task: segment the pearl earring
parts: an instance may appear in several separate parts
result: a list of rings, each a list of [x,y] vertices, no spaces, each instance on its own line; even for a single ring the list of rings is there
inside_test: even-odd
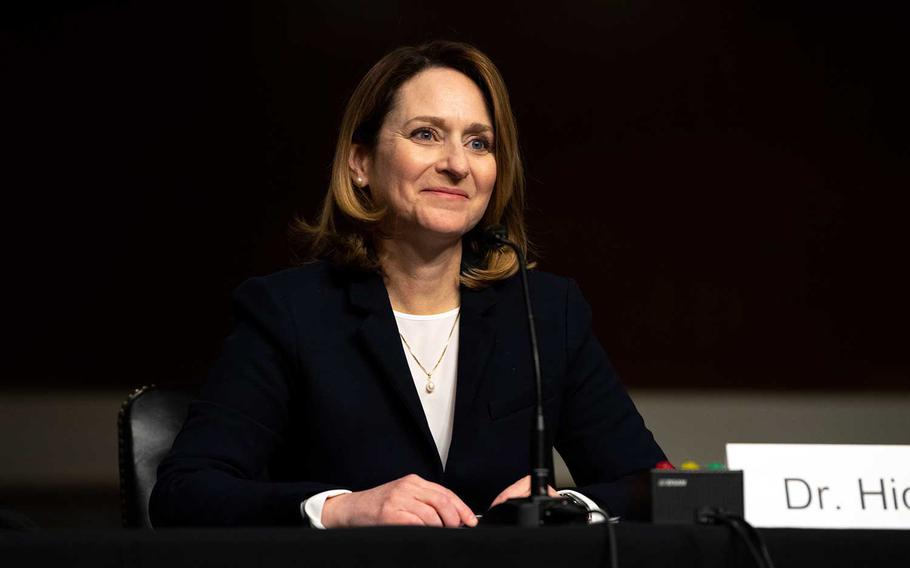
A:
[[[356,184],[359,186],[362,186],[363,184],[363,179],[361,176],[357,176],[356,180]]]

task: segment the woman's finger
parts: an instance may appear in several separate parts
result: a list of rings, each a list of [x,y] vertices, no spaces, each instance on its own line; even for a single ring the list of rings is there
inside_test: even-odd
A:
[[[417,515],[411,512],[403,510],[399,510],[390,515],[385,524],[398,525],[406,525],[425,526],[424,521]]]
[[[453,500],[454,494],[451,496],[445,492],[432,487],[430,488],[425,488],[419,493],[415,495],[416,499],[433,508],[441,520],[444,526],[451,527],[457,527],[461,525],[461,516]]]
[[[435,508],[417,499],[413,499],[404,506],[404,511],[415,515],[421,519],[426,526],[443,527],[444,523],[440,515]]]
[[[494,500],[490,507],[491,508],[511,498],[525,497],[530,495],[530,476],[525,476],[514,483],[501,492]]]
[[[457,521],[455,526],[459,526],[463,525],[470,526],[475,526],[477,523],[477,519],[474,513],[467,504],[462,501],[454,492],[442,486],[438,486],[447,497],[450,504],[454,510],[457,516]]]
[[[508,487],[496,497],[490,507],[491,508],[511,498],[518,498],[530,496],[530,476],[526,476]],[[549,497],[559,497],[558,493],[553,487],[548,485],[547,488]]]
[[[473,526],[477,525],[477,520],[472,510],[451,490],[443,486],[416,476],[412,479],[418,487],[421,499],[435,508],[447,526],[457,527],[462,525]]]

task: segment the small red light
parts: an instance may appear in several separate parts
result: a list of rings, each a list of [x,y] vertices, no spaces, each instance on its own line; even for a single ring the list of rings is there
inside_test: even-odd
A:
[[[671,470],[676,469],[670,462],[666,461],[661,461],[654,466],[654,469],[665,470]]]

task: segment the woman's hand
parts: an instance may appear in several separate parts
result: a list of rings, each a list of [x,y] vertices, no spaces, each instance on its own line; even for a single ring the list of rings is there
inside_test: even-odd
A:
[[[415,474],[411,474],[404,477],[368,490],[338,495],[327,499],[324,504],[321,519],[325,528],[380,525],[417,525],[443,527],[476,526],[477,519],[469,507],[454,493],[441,485],[427,481]]]
[[[531,488],[531,479],[529,474],[514,483],[501,492],[494,500],[490,506],[491,508],[511,498],[516,498],[529,497]],[[548,490],[549,496],[554,497],[559,495],[552,487],[548,485]]]

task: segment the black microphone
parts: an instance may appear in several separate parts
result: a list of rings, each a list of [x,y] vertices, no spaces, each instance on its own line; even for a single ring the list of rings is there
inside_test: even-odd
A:
[[[501,225],[491,225],[480,234],[480,241],[486,248],[495,250],[510,245],[520,255],[520,259],[524,256],[514,243],[508,240],[506,229]]]
[[[566,498],[560,497],[553,498],[548,496],[548,485],[550,476],[549,457],[544,414],[539,352],[528,283],[526,258],[521,248],[507,238],[507,231],[501,225],[492,225],[481,234],[481,243],[489,249],[498,249],[504,246],[513,249],[518,261],[529,328],[533,367],[536,389],[536,414],[531,433],[531,496],[527,498],[510,499],[483,514],[482,524],[537,526],[587,522],[588,514],[587,509]]]

